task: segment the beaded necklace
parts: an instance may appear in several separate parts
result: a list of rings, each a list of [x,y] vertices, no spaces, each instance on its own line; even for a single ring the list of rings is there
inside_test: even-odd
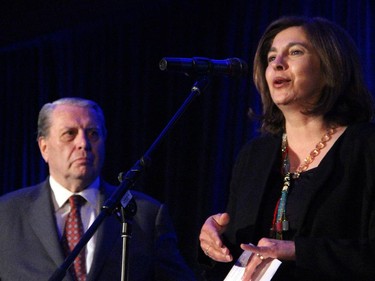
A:
[[[291,177],[294,179],[298,179],[301,173],[307,170],[310,164],[314,161],[315,157],[319,155],[321,150],[325,147],[327,142],[332,138],[332,136],[336,131],[336,127],[330,127],[327,131],[316,145],[314,149],[310,153],[304,160],[296,170],[295,172],[290,172],[290,164],[288,152],[287,136],[285,132],[282,137],[282,143],[281,147],[282,157],[282,173],[284,177],[283,180],[283,187],[281,192],[281,196],[277,203],[275,210],[274,215],[271,231],[271,237],[281,240],[283,239],[283,232],[289,231],[289,222],[286,217],[286,205],[288,192],[291,184]]]

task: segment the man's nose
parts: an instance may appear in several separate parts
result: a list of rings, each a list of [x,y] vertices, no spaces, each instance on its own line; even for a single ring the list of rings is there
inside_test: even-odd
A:
[[[76,140],[77,144],[77,147],[80,149],[88,150],[91,149],[91,144],[90,140],[88,136],[85,132],[80,132],[77,136]]]

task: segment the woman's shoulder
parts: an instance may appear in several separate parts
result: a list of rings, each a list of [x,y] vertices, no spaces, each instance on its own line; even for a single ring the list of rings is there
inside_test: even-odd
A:
[[[359,123],[348,126],[346,133],[349,137],[353,137],[357,139],[360,138],[367,138],[365,139],[371,138],[375,138],[375,123],[372,123],[369,122],[365,123]]]
[[[240,150],[237,156],[236,162],[236,166],[241,165],[244,163],[256,161],[258,162],[262,159],[273,159],[279,151],[281,142],[281,135],[263,134],[264,135],[259,135],[253,138],[246,143]]]
[[[270,148],[275,146],[279,146],[279,145],[281,141],[281,134],[276,135],[267,133],[265,134],[257,135],[251,139],[243,146],[241,150],[244,151],[254,150],[265,149],[270,149]]]
[[[359,123],[348,126],[342,137],[342,149],[348,152],[351,151],[353,152],[363,149],[369,152],[370,154],[370,150],[375,152],[375,123]]]

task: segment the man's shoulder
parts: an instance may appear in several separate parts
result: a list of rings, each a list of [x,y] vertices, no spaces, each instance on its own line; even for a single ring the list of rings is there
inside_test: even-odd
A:
[[[158,207],[162,203],[153,197],[147,194],[140,191],[132,190],[130,190],[130,192],[134,197],[137,200],[142,201],[146,201],[151,204],[158,205]]]
[[[8,224],[10,226],[19,219],[26,218],[30,211],[33,206],[42,207],[38,204],[45,202],[43,198],[45,197],[48,191],[46,191],[47,186],[45,182],[32,186],[21,188],[11,192],[5,194],[0,197],[0,210],[1,224],[3,228],[3,224]]]
[[[7,202],[23,201],[27,201],[29,202],[38,197],[41,192],[46,188],[46,181],[30,186],[21,188],[7,193],[0,196],[0,204],[3,204]]]
[[[129,192],[132,197],[138,202],[144,204],[154,205],[155,207],[159,207],[163,204],[155,198],[143,192],[131,189],[130,188]],[[111,195],[120,187],[112,185],[104,181],[103,180],[102,185],[107,191]]]

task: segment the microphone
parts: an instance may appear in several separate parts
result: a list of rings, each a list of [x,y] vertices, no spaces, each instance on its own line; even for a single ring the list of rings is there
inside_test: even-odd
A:
[[[201,57],[185,58],[181,58],[165,57],[160,61],[159,66],[160,70],[165,71],[170,71],[183,72],[188,75],[223,75],[233,77],[243,77],[248,75],[248,66],[246,62],[238,58],[230,58],[222,60],[217,60]]]

